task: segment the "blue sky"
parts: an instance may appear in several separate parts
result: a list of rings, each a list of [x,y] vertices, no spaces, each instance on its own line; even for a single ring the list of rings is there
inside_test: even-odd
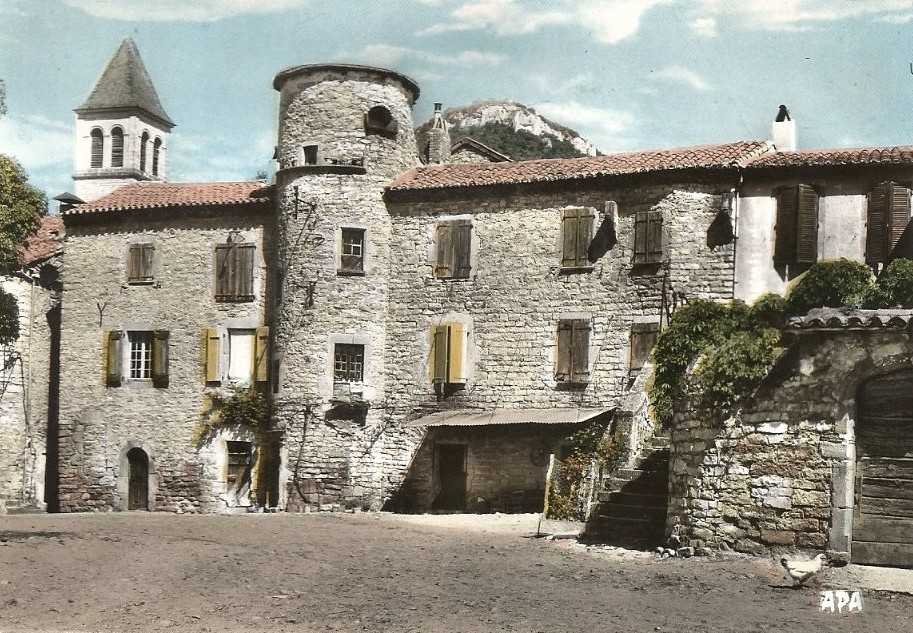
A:
[[[452,107],[488,97],[517,100],[576,130],[607,152],[767,138],[778,104],[787,103],[797,123],[799,148],[913,145],[911,98],[913,91],[913,0],[147,0],[0,0],[0,75],[6,83],[7,116],[0,120],[0,151],[20,159],[34,184],[52,196],[72,188],[73,109],[83,102],[123,37],[134,38],[165,108],[177,125],[169,142],[169,178],[176,181],[244,180],[269,167],[276,132],[277,95],[270,85],[275,74],[289,65],[345,61],[389,67],[415,78],[422,91],[413,113],[416,124],[430,117],[435,100]]]

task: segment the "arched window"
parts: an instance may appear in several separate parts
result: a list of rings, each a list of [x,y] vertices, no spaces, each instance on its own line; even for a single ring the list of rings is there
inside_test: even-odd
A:
[[[154,142],[153,148],[152,165],[152,176],[158,176],[159,174],[160,153],[161,151],[162,142],[161,138],[157,137]]]
[[[112,144],[111,167],[123,167],[124,134],[123,129],[119,127],[114,127],[111,131],[111,142]]]
[[[397,123],[390,112],[386,107],[378,105],[371,108],[365,116],[365,123],[366,133],[373,134],[395,135],[397,132]]]
[[[90,168],[101,168],[103,165],[103,149],[104,143],[102,129],[96,128],[90,132],[91,140],[91,147]]]
[[[146,172],[146,156],[147,146],[150,138],[148,132],[144,131],[141,137],[140,141],[139,164],[139,168],[141,172]]]

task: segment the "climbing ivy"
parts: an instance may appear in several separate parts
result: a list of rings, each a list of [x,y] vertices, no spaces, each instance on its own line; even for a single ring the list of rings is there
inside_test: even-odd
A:
[[[19,336],[19,312],[17,300],[14,296],[0,289],[0,344],[6,344],[16,340]]]
[[[229,396],[215,391],[209,394],[210,403],[206,408],[195,430],[193,442],[199,444],[208,439],[216,429],[237,426],[246,427],[256,432],[268,430],[273,411],[273,404],[268,396],[252,387],[248,388],[238,387]]]

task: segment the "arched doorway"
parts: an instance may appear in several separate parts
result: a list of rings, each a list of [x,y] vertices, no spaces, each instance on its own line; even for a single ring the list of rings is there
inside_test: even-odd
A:
[[[857,395],[856,447],[857,453],[852,551],[851,559],[855,563],[911,567],[913,563],[913,369],[906,369],[872,378],[861,386]]]
[[[148,510],[149,474],[149,460],[146,452],[139,448],[134,447],[128,451],[127,456],[129,472],[128,477],[128,497],[127,510]]]

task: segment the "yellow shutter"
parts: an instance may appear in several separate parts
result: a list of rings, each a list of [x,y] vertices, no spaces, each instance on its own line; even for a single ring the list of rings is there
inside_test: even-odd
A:
[[[204,330],[205,352],[205,382],[219,382],[221,379],[220,364],[220,336],[217,328],[208,328]]]
[[[447,374],[447,383],[460,383],[466,381],[462,371],[464,341],[463,328],[462,324],[455,323],[448,326],[449,336],[449,348]]]
[[[431,339],[430,364],[430,376],[433,382],[446,382],[447,376],[447,348],[448,344],[447,329],[446,325],[432,326]]]
[[[122,379],[122,366],[121,362],[122,352],[122,342],[125,332],[118,330],[104,332],[103,349],[103,366],[105,370],[105,379],[104,381],[107,386],[120,386]]]
[[[254,351],[254,380],[258,382],[264,382],[268,380],[269,338],[269,326],[257,327]]]

